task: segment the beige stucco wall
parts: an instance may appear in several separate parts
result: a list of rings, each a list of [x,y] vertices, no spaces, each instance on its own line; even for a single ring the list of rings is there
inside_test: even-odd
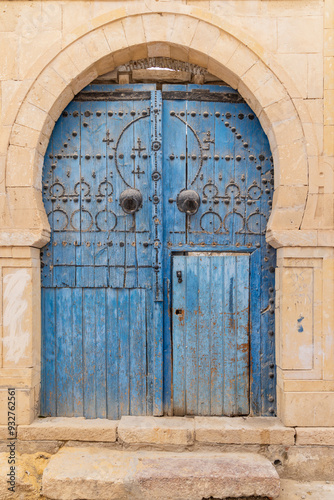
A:
[[[41,197],[41,175],[44,155],[53,126],[60,113],[77,92],[98,76],[129,60],[155,56],[164,56],[199,64],[238,89],[258,116],[270,142],[275,165],[275,191],[273,208],[266,239],[277,248],[276,295],[276,337],[278,384],[278,414],[287,426],[334,426],[334,226],[333,203],[334,129],[334,0],[213,0],[168,2],[163,0],[132,1],[13,1],[0,3],[0,71],[1,93],[0,144],[0,279],[2,318],[0,352],[0,402],[7,399],[7,386],[16,386],[18,395],[18,423],[30,423],[38,411],[38,399],[40,379],[40,303],[39,249],[48,240],[49,228]],[[7,424],[5,406],[1,404],[0,423]],[[297,319],[303,317],[303,333],[299,332]]]

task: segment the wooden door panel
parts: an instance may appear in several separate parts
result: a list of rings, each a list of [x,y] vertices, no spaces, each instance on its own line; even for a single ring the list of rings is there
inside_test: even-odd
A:
[[[249,413],[249,255],[214,256],[208,255],[194,255],[190,253],[186,256],[174,256],[173,261],[173,396],[174,415],[244,415]]]

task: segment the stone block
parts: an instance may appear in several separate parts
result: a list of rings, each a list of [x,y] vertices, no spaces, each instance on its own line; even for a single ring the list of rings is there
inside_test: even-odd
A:
[[[219,28],[215,27],[204,22],[200,21],[197,26],[193,37],[189,46],[194,49],[206,53],[210,53],[211,46],[214,46],[220,36],[220,32]]]
[[[277,500],[298,500],[302,499],[315,500],[332,500],[334,497],[334,483],[329,481],[315,481],[301,482],[291,479],[281,479],[281,491],[280,495]]]
[[[131,444],[147,443],[161,445],[161,444],[180,445],[188,445],[193,443],[194,439],[194,420],[180,417],[141,417],[123,416],[118,427],[118,436],[124,443]]]
[[[129,44],[126,38],[124,27],[122,21],[116,21],[104,27],[104,32],[110,48],[111,52],[115,52],[127,48]]]
[[[33,129],[38,131],[42,130],[47,117],[47,113],[43,110],[39,108],[35,105],[29,103],[29,102],[25,101],[22,105],[19,111],[16,121],[17,123],[22,125]]]
[[[51,499],[68,500],[78,498],[106,500],[126,498],[146,500],[174,500],[176,495],[183,500],[201,500],[205,498],[212,498],[263,496],[277,497],[279,493],[279,476],[269,461],[260,455],[249,453],[200,453],[136,452],[118,451],[95,448],[67,448],[62,449],[52,457],[43,475],[42,494]]]
[[[320,428],[312,427],[297,427],[296,430],[296,445],[303,445],[307,446],[311,445],[318,446],[334,446],[334,427],[318,427]]]
[[[324,89],[334,89],[334,57],[332,56],[330,57],[324,57]]]
[[[186,16],[180,15],[182,16],[176,16],[174,23],[173,34],[171,42],[181,45],[179,46],[189,47],[194,35],[199,22],[197,19]]]
[[[289,17],[282,17],[278,18],[278,53],[298,53],[302,54],[309,53],[318,53],[322,51],[322,46],[323,42],[322,38],[323,28],[323,21],[322,16],[297,16],[293,18]]]
[[[280,406],[279,416],[283,423],[287,426],[314,427],[334,427],[334,392],[284,392],[278,387],[278,398]]]
[[[248,418],[238,417],[234,418],[220,417],[195,417],[195,441],[202,443],[248,444],[269,444],[294,445],[294,430],[286,427],[276,418],[268,417],[254,417]]]
[[[302,227],[305,229],[334,229],[334,208],[333,204],[334,200],[334,194],[317,193],[319,194],[310,194],[309,193]]]
[[[328,126],[324,126],[324,155],[330,156],[334,156],[334,126],[332,125],[326,125]]]
[[[146,43],[143,20],[142,16],[133,16],[131,17],[126,17],[121,21],[122,23],[126,39],[129,46],[132,46],[144,43]]]
[[[70,440],[77,441],[91,441],[116,442],[116,433],[118,421],[103,419],[86,419],[79,417],[75,418],[55,417],[47,417],[49,418],[37,419],[30,425],[22,425],[18,427],[18,439],[25,441],[31,441],[35,440],[44,441],[66,441]]]
[[[324,124],[327,125],[334,125],[334,89],[332,90],[325,90],[324,93]]]
[[[288,478],[300,481],[333,481],[334,461],[334,447],[330,446],[299,446],[297,445],[290,448],[287,454],[287,459],[284,461],[283,466],[280,472],[281,477]],[[319,500],[323,500],[323,497],[319,497]]]
[[[292,97],[298,97],[306,98],[308,91],[308,58],[307,54],[295,53],[277,53],[275,55],[275,59],[286,72],[292,80],[295,86],[298,91],[298,96],[292,91]]]
[[[294,143],[303,139],[304,135],[303,129],[300,122],[299,118],[296,116],[281,120],[283,121],[272,123],[271,127],[267,133],[269,141],[271,145],[290,145]]]
[[[62,43],[61,42],[62,34],[60,30],[54,30],[46,31],[42,30],[37,32],[33,38],[27,37],[22,37],[20,40],[20,49],[18,53],[18,73],[19,79],[23,80],[26,78],[36,78],[43,69],[61,50]]]
[[[147,47],[147,53],[148,57],[165,57],[170,58],[171,54],[170,50],[171,48],[167,43],[163,42],[158,42],[154,43],[150,43]]]
[[[0,80],[13,80],[17,79],[18,75],[18,67],[17,54],[19,39],[15,34],[11,33],[1,33],[0,48]]]
[[[71,83],[71,88],[75,96],[78,92],[79,92],[94,80],[98,77],[98,72],[96,67],[92,67],[88,69],[86,69],[80,73],[78,75]]]
[[[304,204],[306,193],[299,187],[303,186],[307,186],[308,181],[307,154],[304,140],[299,140],[294,143],[289,145],[280,145],[273,150],[273,156],[275,168],[275,176],[274,180],[276,188],[283,185],[287,187],[291,186],[291,189],[298,186],[298,191],[300,195],[298,194],[299,204],[295,198],[293,198],[293,204],[295,205]],[[291,202],[291,197],[287,204],[281,206],[288,206]]]
[[[307,54],[307,66],[308,70],[307,83],[307,97],[310,99],[319,98],[323,98],[323,82],[324,68],[323,53],[317,54]]]
[[[325,35],[324,44],[324,55],[327,56],[334,56],[334,27],[327,29],[324,30],[324,37]]]
[[[143,15],[143,21],[146,41],[147,43],[154,42],[159,42],[165,41],[171,42],[173,39],[173,32],[175,19],[175,15],[167,13],[153,13],[149,15]]]
[[[83,43],[90,57],[95,61],[97,61],[110,53],[110,48],[104,32],[102,28],[99,28],[89,33],[83,37]]]

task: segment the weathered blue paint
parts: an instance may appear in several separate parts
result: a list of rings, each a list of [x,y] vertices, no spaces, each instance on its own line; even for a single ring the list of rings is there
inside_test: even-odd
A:
[[[273,186],[273,167],[269,144],[256,116],[244,102],[221,102],[199,101],[191,97],[191,91],[207,89],[211,92],[226,92],[237,95],[236,91],[219,86],[165,85],[162,92],[173,91],[175,96],[163,99],[163,155],[164,177],[164,236],[165,294],[168,295],[168,283],[172,275],[171,258],[178,252],[206,251],[248,253],[250,276],[250,310],[249,314],[250,350],[249,354],[250,372],[249,381],[250,413],[254,415],[275,415],[275,396],[274,317],[274,280],[275,252],[265,241],[265,230],[272,202]],[[173,415],[172,389],[175,379],[175,361],[171,367],[174,334],[168,314],[170,305],[166,300],[164,316],[164,412]],[[196,215],[186,216],[177,210],[176,201],[178,193],[184,188],[196,190],[201,198],[201,205]],[[177,92],[189,91],[187,100],[177,99]],[[218,405],[213,411],[220,413]],[[235,411],[231,407],[228,412]],[[224,407],[228,408],[227,400]]]
[[[201,254],[173,257],[173,399],[174,415],[247,415],[249,411],[249,254]],[[180,272],[181,278],[177,279]]]
[[[42,414],[112,418],[127,414],[181,414],[185,411],[195,414],[236,414],[273,415],[275,411],[274,337],[273,333],[274,251],[266,245],[264,233],[271,205],[273,174],[268,142],[256,117],[244,102],[218,102],[192,99],[192,91],[228,92],[232,96],[239,96],[230,88],[215,86],[164,86],[161,93],[152,85],[91,85],[83,91],[99,93],[100,99],[73,100],[57,123],[46,154],[43,178],[43,197],[52,230],[51,241],[42,251],[42,329]],[[186,309],[198,311],[197,336],[189,336],[190,345],[172,326],[176,290],[172,262],[174,256],[199,288],[186,294]],[[188,216],[178,210],[176,200],[180,190],[193,189],[200,194],[201,204],[197,214]],[[228,326],[249,296],[249,354],[245,349],[245,342],[239,342],[240,330]],[[120,193],[129,187],[139,189],[144,197],[141,209],[133,215],[125,214],[119,204]],[[192,332],[195,315],[188,314],[185,328]],[[249,295],[244,265],[237,267],[245,258],[249,267]],[[195,257],[191,252],[213,252],[218,255]],[[193,355],[201,344],[200,366]],[[187,101],[176,97],[186,89],[189,93]],[[143,92],[133,100],[125,92]],[[187,402],[186,407],[172,398],[172,386],[175,398]],[[236,283],[236,273],[246,281]],[[221,295],[221,302],[215,300],[217,290]],[[191,273],[192,265],[200,274]],[[118,91],[118,101],[111,97]]]

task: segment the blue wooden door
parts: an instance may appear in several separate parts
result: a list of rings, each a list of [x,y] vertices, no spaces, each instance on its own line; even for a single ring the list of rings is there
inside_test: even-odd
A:
[[[185,256],[174,256],[173,262],[173,398],[174,415],[248,415],[249,411],[249,254],[225,254],[213,253],[209,254],[192,252]]]
[[[122,415],[161,414],[162,386],[161,364],[162,336],[162,291],[159,273],[161,249],[153,244],[160,234],[161,205],[154,203],[161,189],[160,131],[161,95],[157,95],[154,86],[137,86],[135,92],[118,86],[100,86],[86,89],[66,108],[53,133],[46,156],[43,185],[45,206],[52,230],[50,242],[42,251],[43,358],[42,414],[49,415],[118,418]],[[131,190],[142,197],[138,211],[127,213],[120,205],[122,194]]]
[[[268,141],[255,115],[239,94],[230,88],[221,86],[165,85],[162,90],[163,106],[163,174],[164,196],[164,268],[166,301],[164,319],[164,377],[165,383],[164,400],[166,413],[225,414],[275,415],[274,305],[274,285],[275,251],[265,242],[265,231],[272,203],[273,187],[273,165]],[[223,403],[214,395],[214,406],[210,406],[211,391],[200,382],[202,376],[197,365],[192,366],[185,342],[188,337],[175,330],[175,314],[171,325],[169,312],[171,307],[183,310],[175,298],[179,285],[172,266],[173,256],[183,254],[187,280],[189,258],[189,267],[196,265],[191,252],[232,252],[236,257],[215,257],[216,270],[213,274],[213,279],[220,273],[237,272],[233,261],[240,254],[248,254],[248,265],[244,264],[245,273],[249,272],[249,351],[244,353],[245,343],[240,348],[240,366],[238,355],[234,360],[233,368],[229,372],[229,380],[216,379],[213,384],[214,390],[220,393]],[[180,212],[180,194],[186,191],[197,193],[199,200],[197,212],[191,213]],[[197,283],[194,277],[191,299],[202,300],[201,295],[208,296],[213,286],[208,277]],[[180,372],[188,368],[192,373],[194,383],[190,388]],[[207,361],[213,356],[207,337],[203,355]],[[209,271],[210,258],[203,258],[201,272]],[[183,391],[191,392],[191,401],[188,406],[186,397],[181,404]],[[227,283],[222,280],[217,289],[221,294]],[[242,386],[236,374],[240,371],[245,379]],[[195,317],[189,313],[187,304],[185,311],[190,322]],[[237,301],[232,302],[234,309],[233,314],[238,314]],[[245,395],[249,389],[249,408],[245,401]],[[234,328],[230,332],[233,352]],[[225,343],[227,331],[220,330]],[[235,294],[240,293],[235,277]],[[177,357],[180,349],[186,358]],[[191,306],[196,312],[196,300]],[[207,308],[210,301],[203,299]],[[190,339],[195,342],[196,332]],[[187,292],[184,301],[190,300]],[[247,258],[239,257],[245,263]]]
[[[219,86],[164,86],[161,92],[152,85],[92,85],[83,90],[64,111],[56,125],[46,154],[43,175],[43,197],[51,228],[51,240],[42,251],[42,373],[41,414],[46,415],[118,418],[122,415],[225,414],[275,415],[274,320],[274,252],[265,242],[265,229],[272,201],[273,170],[268,141],[253,113],[235,90]],[[241,342],[241,332],[233,327],[205,332],[204,323],[199,324],[190,341],[201,338],[205,347],[199,364],[195,365],[185,342],[192,328],[186,320],[183,331],[177,328],[172,308],[188,310],[186,317],[192,321],[197,300],[209,315],[237,317],[240,313],[240,289],[238,281],[242,267],[244,322],[249,310],[249,328],[245,342]],[[188,214],[180,202],[188,190],[198,197],[197,211]],[[175,263],[185,266],[185,278],[181,284],[174,280]],[[181,374],[193,369],[197,390],[192,383],[190,390]],[[212,390],[203,382],[209,362],[218,369],[210,374]],[[215,308],[210,297],[217,288],[223,301]],[[227,292],[228,275],[233,281],[232,297]],[[216,341],[222,345],[223,359],[215,350]],[[199,282],[191,270],[195,267],[203,278]],[[183,297],[185,306],[175,305]],[[236,356],[232,351],[241,344]]]

